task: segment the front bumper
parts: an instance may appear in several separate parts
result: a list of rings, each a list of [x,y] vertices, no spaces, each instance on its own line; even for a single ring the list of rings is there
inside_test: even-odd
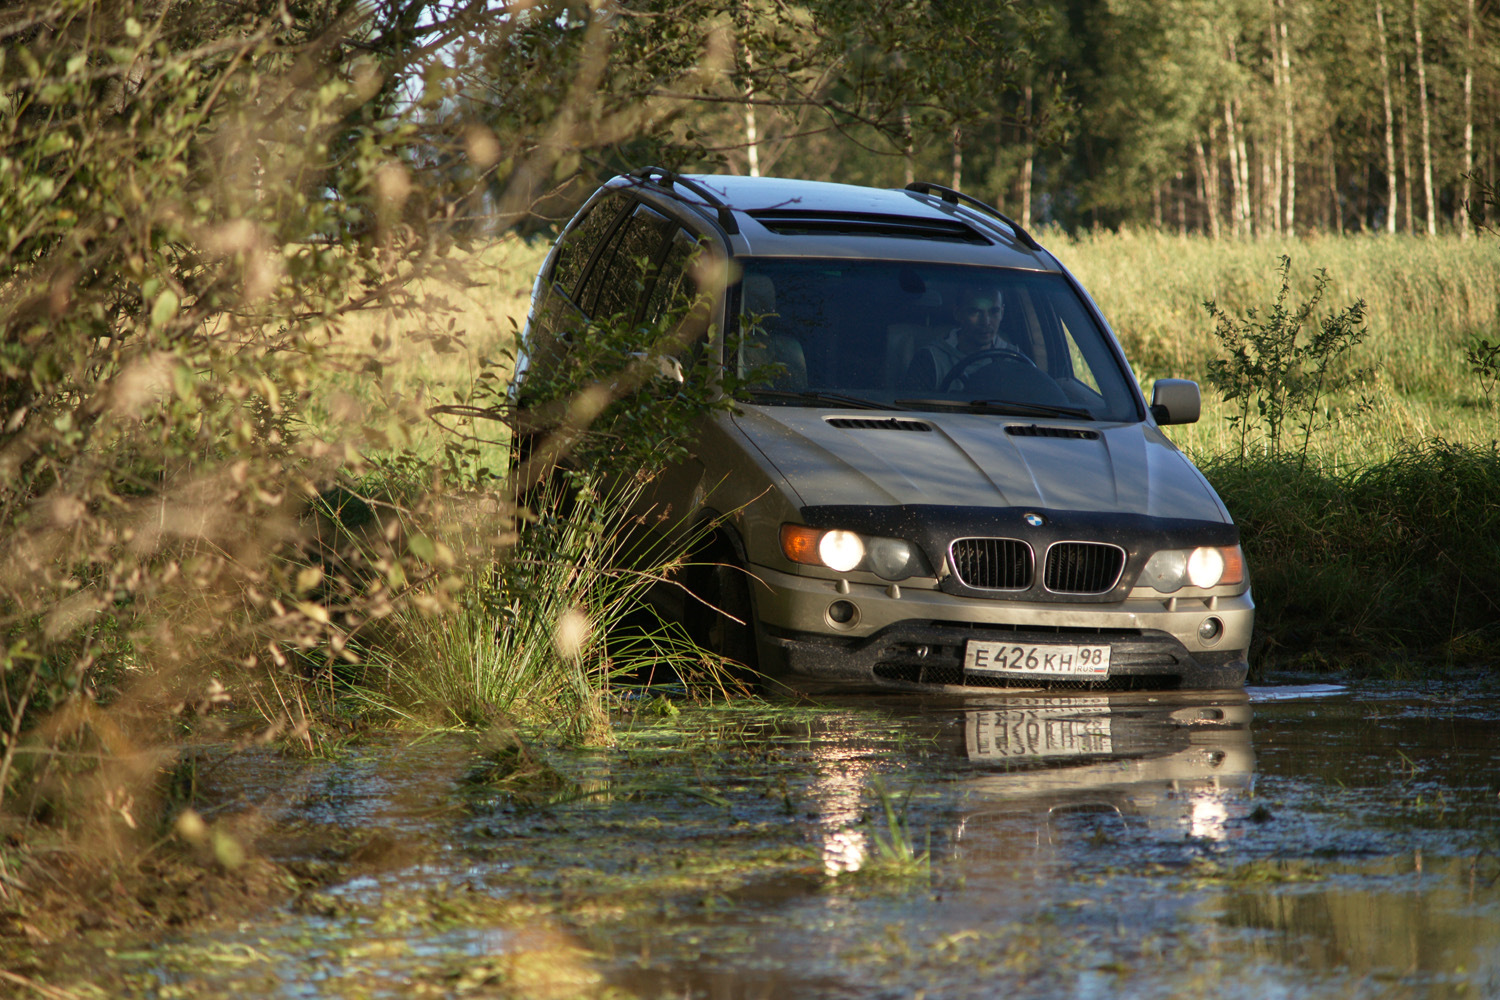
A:
[[[798,687],[921,689],[940,687],[1038,687],[1037,678],[1003,679],[964,672],[964,644],[971,639],[1030,644],[1109,644],[1110,673],[1103,679],[1055,678],[1039,686],[1093,689],[1150,688],[1227,688],[1245,683],[1254,607],[1250,592],[1232,596],[1130,599],[1108,604],[1039,603],[968,598],[932,590],[873,585],[798,576],[754,566],[753,572],[763,585],[754,586],[761,669],[770,676],[796,681]],[[1218,618],[1223,630],[1211,644],[1199,640],[1199,626],[1208,617]],[[848,602],[855,610],[849,622],[836,622],[828,609],[836,602]]]

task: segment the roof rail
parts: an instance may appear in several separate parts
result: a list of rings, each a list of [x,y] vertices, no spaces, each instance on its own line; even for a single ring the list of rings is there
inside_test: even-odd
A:
[[[1018,223],[994,207],[978,199],[951,188],[933,183],[918,181],[906,185],[905,190],[912,193],[938,196],[945,202],[952,205],[965,204],[997,219],[1009,226],[1019,240],[1028,247],[1034,250],[1042,250],[1041,245]]]
[[[703,199],[705,206],[715,210],[720,226],[730,235],[739,234],[739,226],[731,208],[717,195],[704,185],[668,169],[657,166],[646,166],[630,172],[627,176],[649,182],[655,180],[667,187],[677,185],[685,188]]]

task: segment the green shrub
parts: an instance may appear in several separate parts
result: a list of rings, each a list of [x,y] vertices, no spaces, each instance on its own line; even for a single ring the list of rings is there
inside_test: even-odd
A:
[[[1205,464],[1205,472],[1239,523],[1257,605],[1255,667],[1391,662],[1402,658],[1430,662],[1470,662],[1489,658],[1500,643],[1500,456],[1500,447],[1459,446],[1438,440],[1412,445],[1387,462],[1344,470],[1316,468],[1292,457],[1253,456],[1243,462],[1229,456]]]
[[[1291,259],[1283,255],[1279,263],[1280,287],[1264,318],[1252,307],[1240,322],[1209,299],[1203,306],[1216,322],[1214,334],[1223,355],[1208,362],[1206,379],[1233,411],[1228,419],[1238,437],[1238,457],[1243,461],[1248,452],[1252,422],[1263,429],[1266,452],[1273,457],[1281,455],[1288,422],[1302,431],[1298,455],[1299,467],[1304,466],[1313,432],[1328,417],[1320,408],[1328,397],[1365,383],[1372,369],[1351,369],[1346,362],[1347,354],[1365,338],[1363,299],[1318,320],[1315,332],[1305,339],[1300,336],[1323,299],[1329,280],[1326,270],[1318,270],[1312,295],[1292,309],[1288,307]]]

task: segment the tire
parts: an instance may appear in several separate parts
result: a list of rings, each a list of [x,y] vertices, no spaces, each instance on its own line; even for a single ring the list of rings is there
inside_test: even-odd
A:
[[[694,565],[687,584],[690,591],[684,617],[689,634],[700,647],[726,661],[738,679],[754,676],[758,669],[753,601],[750,588],[751,578],[733,557],[727,544],[721,543],[699,558],[699,565]]]

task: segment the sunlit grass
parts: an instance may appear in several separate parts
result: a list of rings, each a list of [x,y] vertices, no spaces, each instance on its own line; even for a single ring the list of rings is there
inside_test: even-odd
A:
[[[1471,337],[1500,331],[1500,238],[1462,241],[1455,237],[1323,236],[1243,242],[1153,233],[1094,233],[1073,237],[1053,231],[1042,240],[1078,277],[1108,317],[1142,380],[1171,376],[1199,378],[1215,347],[1204,299],[1234,313],[1270,305],[1277,288],[1276,262],[1283,253],[1292,259],[1292,299],[1306,298],[1319,267],[1329,271],[1327,310],[1339,309],[1360,298],[1367,303],[1370,335],[1351,361],[1357,365],[1378,364],[1378,389],[1447,408],[1472,402],[1482,396],[1478,383],[1463,363],[1463,346]]]
[[[643,482],[631,479],[608,490],[586,485],[575,491],[556,481],[547,485],[510,546],[472,564],[468,585],[450,608],[436,612],[413,604],[398,609],[362,653],[373,669],[363,697],[390,712],[424,723],[481,727],[511,721],[552,730],[569,742],[610,743],[610,693],[620,678],[641,673],[714,681],[719,667],[703,657],[679,624],[658,619],[643,600],[652,586],[669,586],[686,554],[645,549],[638,531]]]
[[[513,236],[471,253],[455,252],[454,259],[465,279],[459,283],[432,278],[418,284],[417,294],[425,309],[360,311],[346,318],[328,349],[327,375],[315,385],[304,414],[308,433],[328,440],[351,441],[374,456],[401,450],[432,459],[452,438],[427,415],[432,406],[470,401],[479,376],[489,367],[503,377],[508,377],[517,335],[524,324],[532,283],[549,246],[545,240],[527,242]],[[487,457],[502,468],[505,430],[498,422],[484,421],[481,426],[462,425],[460,429],[492,440]],[[448,426],[459,426],[453,419],[443,418]]]

